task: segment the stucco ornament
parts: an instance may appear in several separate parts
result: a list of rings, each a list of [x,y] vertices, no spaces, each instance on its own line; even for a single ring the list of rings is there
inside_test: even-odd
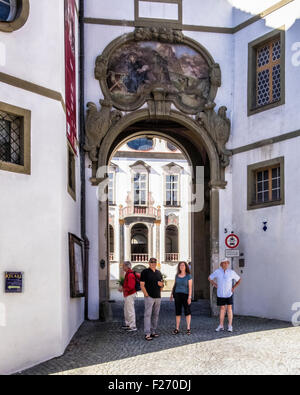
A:
[[[159,41],[167,43],[176,43],[178,44],[183,42],[184,38],[183,33],[179,30],[175,30],[171,28],[163,27],[154,27],[150,28],[136,28],[134,32],[134,41]]]
[[[84,148],[89,154],[90,159],[94,162],[98,162],[98,151],[102,141],[105,136],[111,127],[122,117],[122,112],[115,110],[112,111],[112,105],[111,101],[107,100],[100,100],[101,108],[99,112],[95,103],[89,102],[87,105],[88,110],[87,111],[86,122],[85,126],[86,130],[86,143]]]
[[[138,27],[133,32],[121,36],[109,44],[100,56],[96,57],[95,70],[95,78],[99,81],[102,92],[105,98],[111,100],[114,108],[126,112],[139,110],[146,102],[150,107],[150,114],[155,117],[163,112],[166,116],[172,103],[178,110],[187,114],[195,115],[204,110],[205,103],[214,101],[218,89],[221,85],[221,73],[219,65],[215,62],[207,50],[200,44],[183,34],[182,31],[161,25],[152,27]],[[167,105],[161,105],[165,101]]]
[[[216,105],[215,103],[208,103],[205,107],[203,111],[197,116],[197,119],[201,125],[205,128],[215,142],[220,158],[222,167],[227,167],[229,163],[229,158],[232,154],[231,151],[226,149],[226,144],[229,140],[231,127],[231,123],[229,119],[226,115],[227,108],[224,106],[220,107],[217,114],[214,109]]]

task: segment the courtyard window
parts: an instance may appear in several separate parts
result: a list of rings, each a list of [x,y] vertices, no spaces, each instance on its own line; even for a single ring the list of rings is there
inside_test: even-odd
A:
[[[25,110],[0,102],[0,170],[12,171],[26,174],[30,174],[30,111]]]
[[[138,138],[127,143],[128,147],[134,150],[139,151],[148,151],[152,149],[153,147],[153,139],[149,138]]]
[[[177,164],[173,162],[163,166],[164,174],[164,205],[168,207],[176,207],[180,206],[180,175],[184,169]]]
[[[284,103],[284,32],[278,33],[276,30],[275,35],[273,32],[270,34],[249,44],[249,96],[248,111],[249,115],[260,111],[265,110]]]
[[[266,207],[279,204],[284,204],[284,194],[283,183],[284,173],[283,174],[284,161],[282,157],[274,160],[248,166],[248,209]]]
[[[140,205],[145,206],[147,203],[147,179],[148,175],[145,173],[135,173],[134,176],[134,205]]]
[[[179,206],[179,175],[166,175],[166,206]]]

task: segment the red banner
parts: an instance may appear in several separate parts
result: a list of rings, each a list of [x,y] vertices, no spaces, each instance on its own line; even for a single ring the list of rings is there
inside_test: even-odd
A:
[[[65,71],[65,92],[66,112],[67,134],[68,139],[76,154],[77,152],[76,146],[77,140],[77,117],[76,106],[77,102],[76,97],[76,73],[75,38],[75,19],[76,13],[75,4],[75,0],[65,0]]]

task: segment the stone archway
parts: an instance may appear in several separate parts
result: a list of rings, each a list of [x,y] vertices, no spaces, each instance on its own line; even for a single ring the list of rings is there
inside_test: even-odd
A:
[[[210,181],[209,180],[210,220],[210,233],[209,237],[210,249],[209,253],[210,263],[210,271],[215,270],[219,265],[219,190],[225,188],[226,184],[224,180],[224,170],[221,165],[220,158],[215,145],[212,139],[204,128],[194,120],[185,115],[178,112],[172,112],[166,117],[162,117],[154,121],[166,121],[164,120],[175,122],[180,125],[184,126],[186,135],[190,142],[196,149],[193,154],[194,159],[196,155],[201,156],[201,152],[197,148],[204,147],[209,159]],[[146,110],[138,110],[123,117],[117,122],[104,139],[101,145],[99,152],[98,168],[104,169],[109,165],[111,157],[118,146],[124,140],[124,136],[129,137],[128,129],[138,122],[154,120]],[[107,232],[106,227],[108,211],[106,203],[99,203],[99,220],[101,224],[99,227],[99,260],[103,260],[107,261],[107,240],[106,236]],[[197,245],[203,245],[206,241],[200,238],[197,228],[202,226],[203,222],[202,212],[198,215],[193,215],[192,225],[193,231],[192,247],[193,245],[192,260],[199,261],[199,251],[197,251]],[[169,135],[161,131],[158,135],[166,138],[170,138],[190,157],[189,148],[185,145],[183,138],[183,133],[176,138],[176,133]],[[100,270],[100,280],[104,285],[109,272],[105,268]],[[210,298],[212,311],[215,312],[215,296],[211,289]],[[102,182],[105,177],[104,172],[101,177],[92,179],[95,185]],[[206,288],[207,278],[206,276],[201,279],[199,287]],[[200,291],[196,296],[202,297]],[[196,167],[196,162],[192,165]]]
[[[210,272],[219,266],[219,190],[225,188],[225,169],[228,164],[231,153],[225,147],[230,135],[230,122],[226,115],[226,107],[221,106],[216,113],[214,100],[221,83],[221,71],[219,65],[215,63],[209,52],[198,43],[184,36],[180,31],[162,28],[146,29],[138,28],[134,32],[120,37],[112,42],[96,60],[95,77],[99,82],[105,100],[100,100],[101,108],[100,113],[94,103],[89,103],[86,122],[86,149],[93,164],[92,183],[98,186],[107,176],[106,170],[114,151],[128,136],[134,137],[139,135],[139,129],[134,129],[137,124],[141,127],[148,122],[159,126],[150,129],[157,134],[177,144],[188,157],[192,158],[192,163],[194,168],[200,164],[202,155],[207,156],[209,163],[209,205],[210,227],[209,232]],[[186,86],[178,88],[172,78],[167,81],[153,80],[148,76],[141,86],[126,93],[129,75],[121,81],[115,65],[111,60],[115,53],[122,54],[123,45],[131,62],[135,62],[144,47],[142,43],[160,48],[159,42],[170,55],[176,50],[175,46],[179,44],[191,49],[194,58],[204,64],[204,78],[197,77],[185,82]],[[108,264],[108,215],[107,202],[99,202],[99,261],[103,263],[100,267],[100,300],[106,301],[109,293],[107,284],[109,271]],[[170,127],[161,132],[159,125],[167,122],[181,127],[173,129]],[[194,232],[201,223],[201,217],[194,214],[193,220]],[[215,294],[210,290],[211,310],[215,313]],[[117,94],[113,94],[114,82],[119,86]],[[142,60],[140,66],[143,72],[149,69],[148,65],[142,66]],[[194,252],[198,241],[194,237]],[[125,95],[120,93],[123,88]],[[194,185],[198,184],[195,178]],[[167,75],[168,70],[164,69]]]

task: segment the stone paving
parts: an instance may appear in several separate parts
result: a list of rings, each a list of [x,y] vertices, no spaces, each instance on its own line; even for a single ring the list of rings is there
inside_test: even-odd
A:
[[[160,337],[150,342],[145,341],[143,335],[143,299],[138,299],[136,304],[138,332],[132,333],[126,333],[120,327],[122,323],[122,302],[112,303],[114,321],[109,323],[90,321],[84,323],[76,334],[67,348],[63,356],[56,358],[25,371],[19,374],[28,375],[140,375],[150,374],[159,375],[188,374],[192,375],[213,374],[300,374],[300,329],[284,322],[248,317],[235,317],[233,333],[226,332],[218,333],[214,331],[218,324],[218,320],[209,316],[207,306],[200,302],[193,303],[192,333],[189,337],[185,333],[185,325],[182,325],[182,332],[175,336],[171,334],[174,327],[174,306],[167,299],[163,300],[160,317],[159,331]]]

